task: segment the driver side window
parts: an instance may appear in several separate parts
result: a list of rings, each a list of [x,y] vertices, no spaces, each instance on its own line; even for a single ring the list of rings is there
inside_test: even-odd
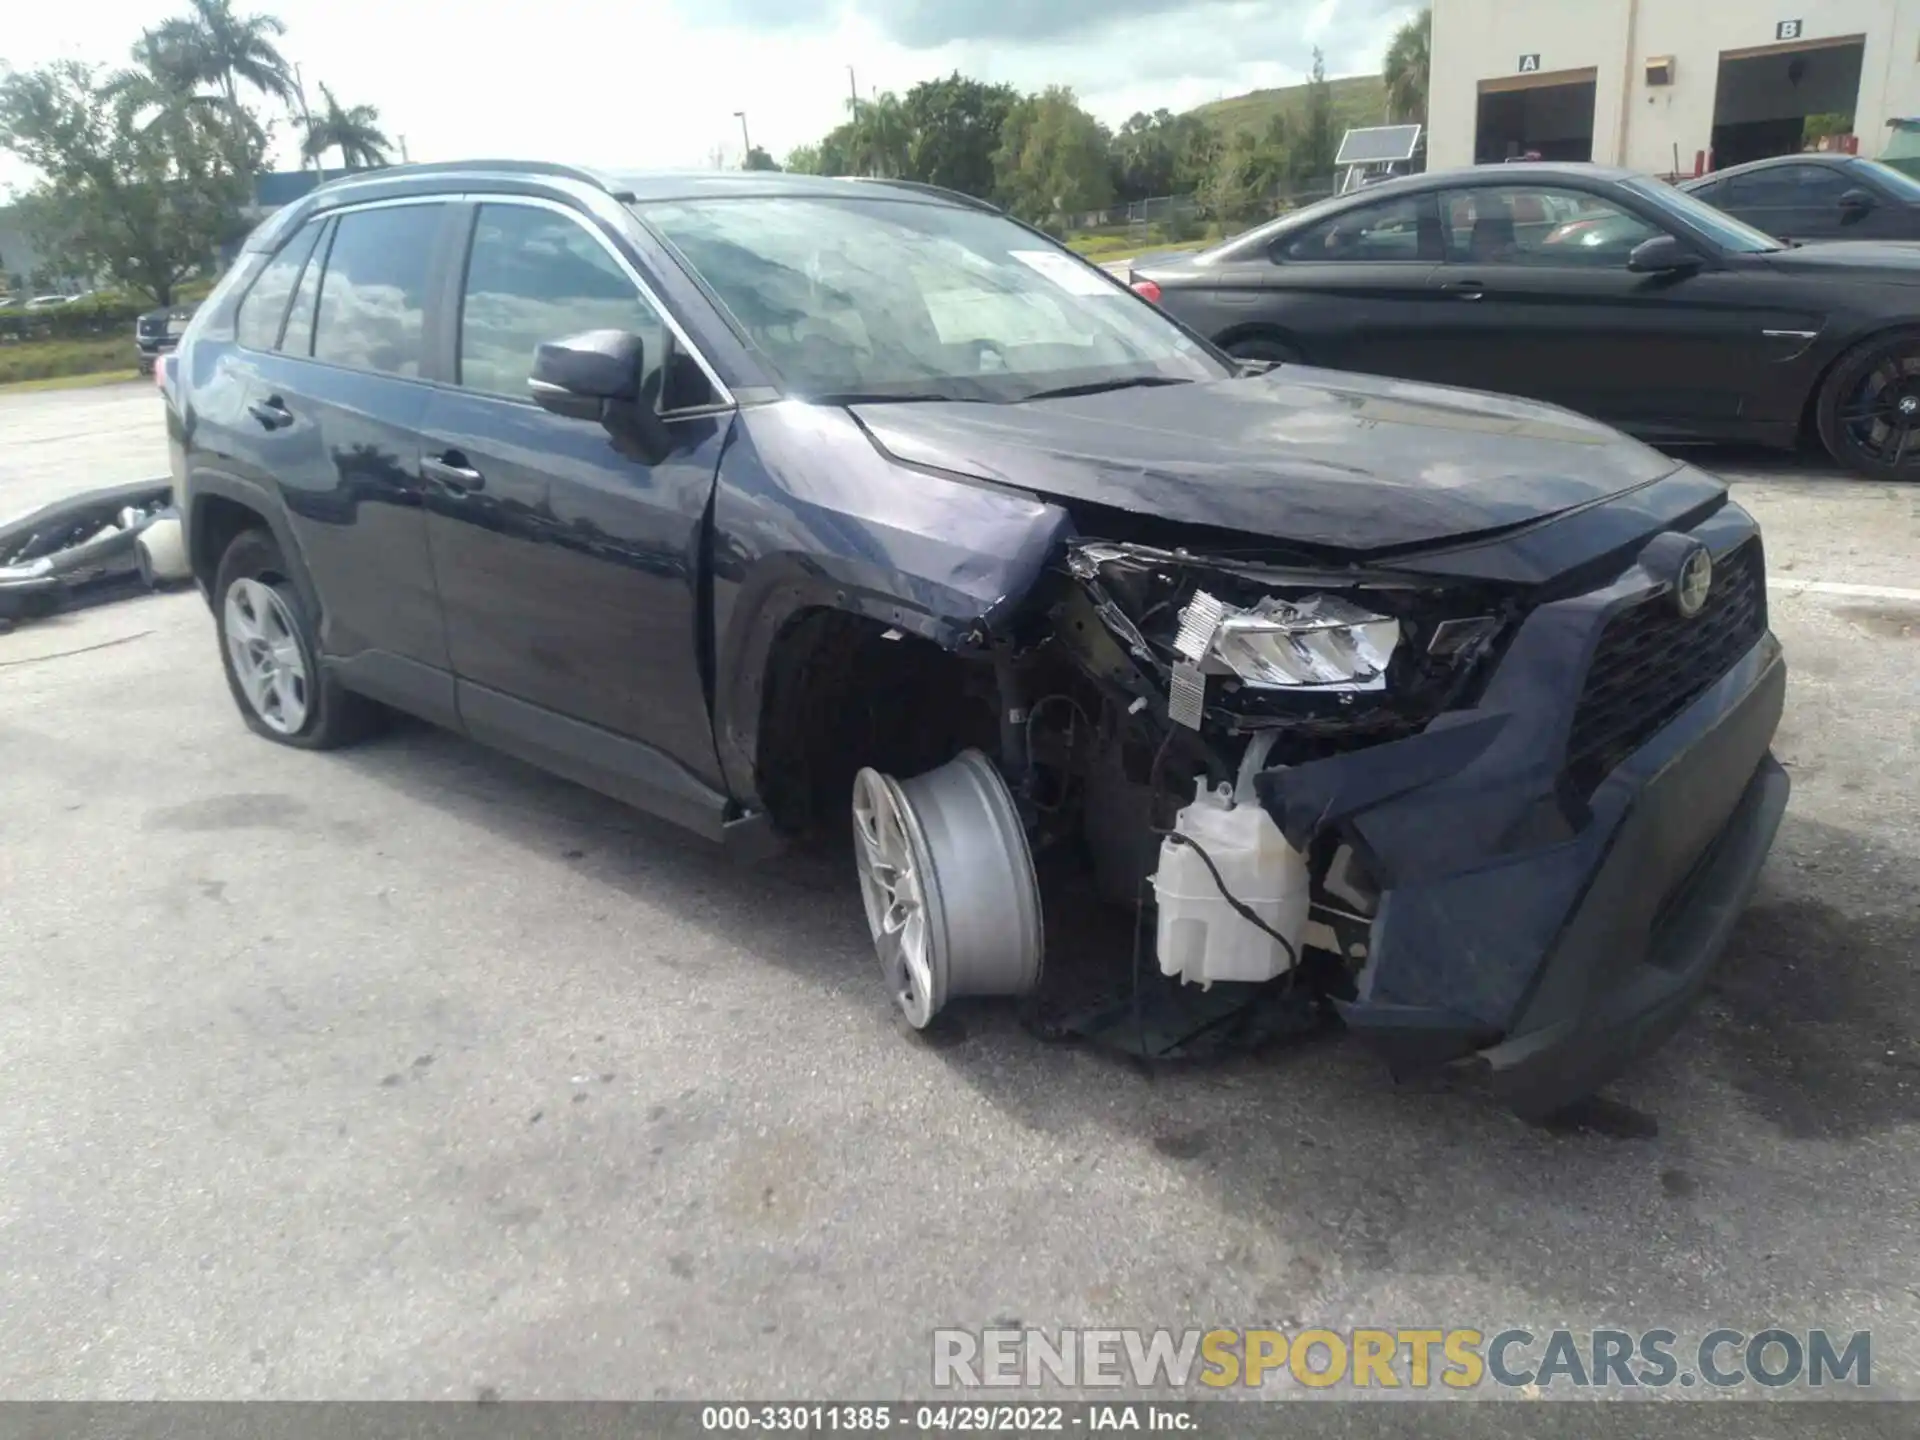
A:
[[[462,387],[516,400],[530,401],[528,382],[537,345],[587,331],[610,328],[640,335],[648,370],[641,393],[657,389],[667,332],[662,320],[607,249],[576,220],[557,212],[526,205],[487,203],[480,207],[473,233],[461,309],[458,377]]]
[[[1527,185],[1500,185],[1448,192],[1441,197],[1441,216],[1448,261],[1458,264],[1607,268],[1624,268],[1635,246],[1665,232],[1607,199],[1579,190]]]

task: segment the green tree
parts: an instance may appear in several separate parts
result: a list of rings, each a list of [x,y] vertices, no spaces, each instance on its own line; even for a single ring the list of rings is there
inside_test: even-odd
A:
[[[1007,115],[1020,97],[1009,85],[989,85],[954,73],[945,79],[919,83],[908,91],[901,104],[907,139],[905,177],[987,199],[992,195],[995,181],[994,159]]]
[[[1382,68],[1387,95],[1388,118],[1392,120],[1425,123],[1429,88],[1432,12],[1429,7],[1402,25],[1395,33],[1384,56]]]
[[[1299,148],[1286,115],[1275,114],[1264,132],[1237,130],[1220,144],[1199,195],[1209,215],[1229,226],[1262,220],[1272,213],[1276,198],[1292,178]]]
[[[103,76],[96,67],[72,60],[0,77],[0,145],[42,177],[21,200],[22,219],[36,239],[58,250],[62,266],[76,273],[105,274],[163,304],[171,303],[175,286],[210,263],[217,249],[242,231],[241,209],[262,159],[260,136],[218,112],[180,104],[160,124],[135,124],[124,76]]]
[[[742,169],[749,171],[776,172],[782,168],[766,150],[756,145],[749,149],[743,162]]]
[[[850,173],[887,178],[904,178],[909,166],[910,128],[903,103],[894,92],[887,91],[867,100],[850,100],[851,117],[846,127],[845,143],[850,151],[848,168],[833,173]]]
[[[378,108],[364,103],[344,108],[324,83],[320,87],[322,106],[302,123],[305,130],[301,148],[303,157],[317,162],[326,151],[338,149],[344,169],[371,168],[387,164],[391,142],[379,126]]]
[[[1130,201],[1172,194],[1177,160],[1176,117],[1163,108],[1151,114],[1136,112],[1115,133],[1112,144],[1112,165],[1117,198]]]
[[[1322,53],[1316,46],[1307,89],[1306,111],[1301,131],[1292,148],[1289,170],[1294,182],[1313,182],[1332,175],[1339,140],[1334,131],[1334,116],[1331,89],[1326,78]]]
[[[1080,107],[1071,88],[1049,87],[1044,93],[1027,96],[1012,106],[1002,128],[1002,141],[995,155],[996,192],[1003,204],[1020,217],[1036,224],[1107,206],[1113,197],[1109,133]]]
[[[1192,194],[1200,191],[1210,174],[1226,141],[1218,127],[1197,116],[1187,115],[1178,118],[1177,140],[1173,190],[1177,194]]]
[[[788,152],[784,167],[789,173],[818,175],[829,173],[822,168],[822,146],[818,144],[797,146]]]
[[[1131,200],[1196,193],[1203,186],[1219,148],[1219,137],[1210,124],[1197,114],[1175,115],[1162,108],[1151,114],[1135,113],[1113,137],[1111,148],[1115,190],[1120,199]]]

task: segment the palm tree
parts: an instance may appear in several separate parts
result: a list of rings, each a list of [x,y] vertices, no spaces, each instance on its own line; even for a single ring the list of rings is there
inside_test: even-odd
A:
[[[111,102],[116,125],[124,131],[162,139],[176,148],[184,148],[203,135],[224,136],[223,151],[240,170],[256,168],[268,144],[267,132],[257,117],[245,106],[223,94],[198,93],[180,58],[181,53],[150,32],[132,49],[137,65],[111,74],[102,92]]]
[[[235,14],[231,0],[189,0],[190,13],[169,19],[143,34],[134,56],[159,79],[191,92],[207,84],[216,87],[231,108],[239,106],[239,87],[244,84],[264,96],[287,103],[295,95],[291,69],[275,42],[285,32],[283,21],[270,14]]]
[[[903,103],[894,92],[887,91],[870,100],[850,101],[851,118],[849,128],[853,157],[866,175],[884,178],[898,178],[906,172],[910,128]]]
[[[1429,7],[1403,24],[1393,38],[1382,62],[1387,96],[1389,120],[1425,121],[1427,111],[1432,21],[1432,12]]]
[[[376,167],[387,164],[391,141],[379,127],[379,110],[365,103],[344,108],[324,83],[319,86],[323,104],[307,123],[302,146],[303,157],[317,162],[327,150],[338,149],[345,169]]]

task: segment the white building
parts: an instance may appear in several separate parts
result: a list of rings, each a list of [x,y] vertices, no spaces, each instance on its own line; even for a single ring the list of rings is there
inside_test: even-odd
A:
[[[1656,174],[1686,173],[1799,150],[1806,116],[1849,115],[1860,155],[1880,155],[1891,119],[1920,116],[1920,0],[1434,0],[1429,103],[1428,165],[1433,168],[1498,161],[1518,155],[1618,164]]]

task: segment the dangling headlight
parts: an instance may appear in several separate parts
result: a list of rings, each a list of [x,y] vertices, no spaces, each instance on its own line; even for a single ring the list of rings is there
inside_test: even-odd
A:
[[[1247,610],[1228,606],[1206,591],[1198,591],[1183,610],[1176,649],[1203,673],[1234,675],[1250,687],[1265,689],[1376,691],[1385,688],[1387,666],[1400,639],[1400,621],[1374,613],[1338,596],[1314,595],[1292,600],[1269,596]]]
[[[1251,610],[1225,616],[1215,636],[1214,659],[1246,684],[1258,688],[1329,688],[1370,691],[1385,688],[1387,664],[1400,638],[1400,621],[1372,613],[1339,597],[1312,596],[1295,603],[1270,597]]]

